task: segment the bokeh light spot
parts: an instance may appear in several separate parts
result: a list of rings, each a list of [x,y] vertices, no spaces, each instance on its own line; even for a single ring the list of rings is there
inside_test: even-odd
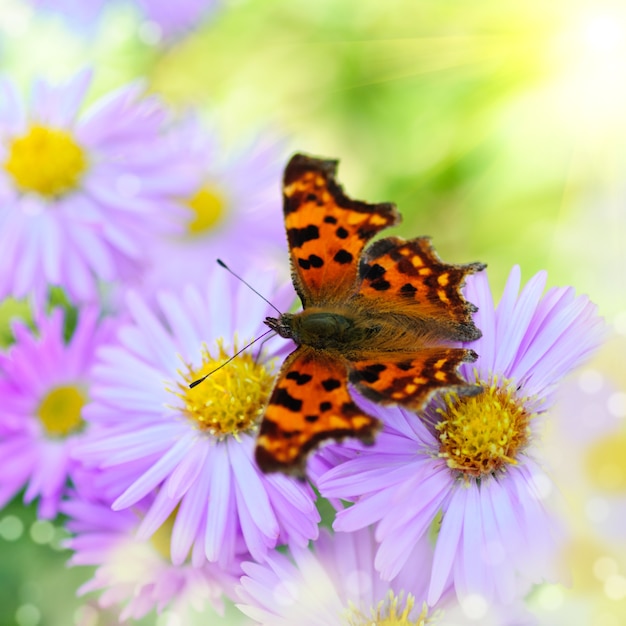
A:
[[[180,617],[175,613],[171,611],[165,611],[159,615],[156,621],[156,626],[182,626],[182,622]]]
[[[98,611],[94,608],[88,605],[83,605],[77,609],[74,613],[73,619],[75,626],[97,626],[98,622]]]
[[[470,620],[478,620],[483,618],[487,613],[489,606],[485,598],[478,594],[469,594],[461,599],[461,606],[464,613]]]
[[[537,601],[541,608],[548,611],[555,611],[564,603],[564,593],[560,586],[556,585],[544,585],[537,591]]]
[[[44,520],[37,520],[30,526],[30,535],[32,540],[36,543],[41,545],[50,543],[55,535],[55,528],[51,522]]]
[[[16,541],[22,536],[24,528],[23,522],[17,516],[11,515],[5,515],[0,522],[0,536],[7,541]]]
[[[24,604],[19,606],[15,614],[15,619],[18,626],[35,626],[40,623],[41,618],[41,614],[38,608],[31,604]]]
[[[588,500],[585,507],[585,512],[588,519],[593,522],[597,523],[605,521],[609,515],[610,509],[608,502],[604,498],[594,497]]]
[[[618,573],[618,565],[614,558],[607,556],[602,556],[595,560],[592,568],[594,576],[599,580],[603,581],[612,576]]]
[[[578,380],[578,384],[580,388],[584,393],[593,394],[598,392],[602,388],[604,380],[602,374],[596,370],[590,369],[586,369],[580,373]]]
[[[605,580],[604,591],[607,597],[613,600],[623,600],[626,596],[626,577],[617,574],[610,576]]]
[[[615,316],[613,320],[613,324],[616,332],[622,335],[626,335],[626,311],[619,311]]]
[[[607,407],[610,413],[615,417],[622,418],[626,416],[626,393],[622,392],[615,392],[609,396],[607,403]]]

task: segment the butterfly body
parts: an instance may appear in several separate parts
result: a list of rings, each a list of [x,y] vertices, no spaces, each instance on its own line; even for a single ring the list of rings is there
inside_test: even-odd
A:
[[[286,167],[284,181],[284,213],[291,258],[293,281],[304,310],[265,319],[265,323],[283,337],[291,339],[298,345],[284,363],[267,406],[257,442],[256,459],[262,471],[279,471],[304,476],[306,455],[322,441],[350,436],[371,444],[381,423],[358,407],[350,394],[349,383],[366,397],[382,404],[396,403],[418,411],[435,391],[449,389],[465,395],[480,392],[479,388],[467,384],[455,371],[461,362],[476,360],[474,351],[454,346],[456,342],[476,340],[481,334],[470,317],[476,308],[465,300],[460,291],[466,275],[484,269],[482,264],[453,265],[442,263],[425,236],[407,241],[398,237],[383,238],[366,248],[367,241],[383,228],[398,223],[400,217],[392,203],[371,204],[349,199],[335,179],[336,162],[296,154]]]

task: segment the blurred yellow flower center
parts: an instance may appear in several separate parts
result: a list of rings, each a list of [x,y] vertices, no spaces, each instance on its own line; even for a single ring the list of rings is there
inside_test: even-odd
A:
[[[226,211],[226,203],[222,194],[215,188],[208,186],[204,186],[193,196],[186,202],[193,213],[193,217],[188,225],[188,232],[194,235],[202,234],[214,228],[217,223],[221,221]]]
[[[467,476],[478,477],[496,472],[508,464],[515,465],[517,456],[527,443],[530,435],[530,421],[534,415],[529,413],[525,407],[525,399],[516,397],[515,388],[509,381],[499,381],[495,376],[492,381],[483,384],[484,388],[481,394],[473,396],[459,396],[454,393],[445,396],[446,408],[438,411],[442,416],[442,420],[435,426],[439,432],[440,445],[439,456],[446,459],[449,467],[463,473]]]
[[[595,487],[605,492],[620,493],[626,493],[626,433],[617,433],[603,438],[593,443],[587,451],[585,461],[585,466],[588,475]]]
[[[363,613],[355,607],[351,607],[345,619],[346,626],[426,626],[430,621],[427,617],[428,609],[425,603],[423,606],[419,615],[411,619],[409,616],[415,605],[415,599],[413,595],[409,594],[405,603],[402,602],[402,595],[396,596],[391,590],[387,599],[380,602],[377,606],[372,608],[369,616]],[[398,607],[404,604],[404,609]]]
[[[69,385],[56,387],[47,393],[38,407],[37,413],[48,435],[59,436],[65,436],[79,429],[83,423],[81,415],[82,409],[87,400],[85,394],[78,387]]]
[[[220,438],[225,436],[254,431],[257,427],[263,414],[268,397],[274,382],[273,367],[258,363],[248,351],[239,355],[223,367],[214,371],[230,357],[220,340],[217,350],[217,356],[213,357],[204,345],[203,350],[203,364],[198,370],[187,365],[188,371],[183,374],[184,383],[178,383],[178,390],[173,392],[184,401],[184,412],[197,424],[198,428]],[[189,383],[211,372],[213,372],[202,382],[192,389],[188,388]]]
[[[171,539],[174,523],[175,522],[179,507],[177,506],[172,512],[161,526],[154,532],[150,538],[150,542],[156,550],[167,562],[171,562]]]
[[[13,140],[9,147],[8,158],[4,164],[4,168],[13,178],[18,188],[24,192],[36,192],[47,198],[58,197],[78,187],[81,178],[87,166],[87,159],[84,151],[67,131],[34,125],[25,135]]]

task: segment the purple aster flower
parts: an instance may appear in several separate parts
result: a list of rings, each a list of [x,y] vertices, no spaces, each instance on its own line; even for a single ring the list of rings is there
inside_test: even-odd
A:
[[[552,288],[542,297],[546,276],[543,271],[531,279],[519,296],[520,270],[512,270],[499,306],[495,310],[486,276],[480,273],[468,279],[466,297],[480,308],[474,320],[484,335],[470,346],[480,355],[477,363],[462,366],[464,377],[485,387],[483,393],[472,397],[457,397],[454,393],[434,401],[421,420],[402,408],[384,408],[367,403],[367,411],[380,417],[385,426],[374,447],[354,446],[352,457],[321,476],[318,486],[324,496],[355,501],[354,505],[338,514],[334,529],[348,532],[376,522],[376,538],[380,542],[375,565],[385,579],[392,579],[405,564],[412,545],[439,525],[427,602],[435,603],[451,580],[459,597],[483,597],[487,603],[499,601],[509,602],[526,591],[531,583],[554,577],[552,561],[561,533],[558,520],[549,510],[548,499],[555,497],[552,482],[533,455],[532,442],[536,437],[541,415],[551,406],[558,381],[586,358],[601,340],[603,326],[593,304],[570,288]]]
[[[150,540],[140,540],[134,535],[148,506],[148,502],[144,501],[125,511],[111,511],[110,504],[75,495],[61,504],[61,511],[68,516],[67,529],[74,534],[64,545],[74,551],[69,564],[95,566],[94,577],[78,589],[78,595],[96,591],[101,592],[98,602],[101,608],[121,608],[120,620],[139,619],[152,610],[160,612],[166,609],[177,616],[182,624],[187,624],[194,613],[201,612],[212,624],[224,611],[224,597],[232,597],[241,572],[239,563],[234,561],[230,569],[206,562],[197,566],[189,562],[173,566],[169,553],[169,536],[172,531],[174,516],[170,517]],[[207,605],[213,609],[213,618],[207,609]]]
[[[64,492],[67,479],[77,470],[77,462],[71,458],[72,450],[82,435],[84,410],[90,394],[91,374],[96,350],[107,343],[112,333],[109,323],[98,323],[98,312],[90,307],[81,310],[75,330],[69,342],[64,341],[64,322],[62,309],[54,309],[50,316],[36,315],[36,334],[22,322],[12,324],[16,343],[0,356],[0,395],[2,402],[0,413],[0,454],[5,470],[0,475],[0,509],[19,491],[25,487],[24,499],[27,504],[39,497],[39,515],[51,519],[57,514],[59,501]]]
[[[50,285],[61,285],[74,300],[94,300],[99,281],[129,280],[143,260],[144,250],[157,231],[174,228],[181,209],[171,199],[189,194],[196,177],[193,166],[183,156],[183,148],[166,131],[169,124],[165,109],[153,98],[142,98],[140,84],[127,86],[102,98],[82,113],[78,113],[90,82],[90,74],[82,71],[65,84],[53,87],[40,80],[34,84],[29,108],[22,104],[14,87],[8,80],[0,80],[0,204],[0,248],[4,254],[0,274],[0,298],[9,295],[19,298],[32,294],[40,301]]]
[[[405,567],[392,582],[384,581],[374,569],[375,540],[369,528],[351,533],[338,533],[333,536],[323,531],[311,550],[305,547],[291,547],[291,558],[278,552],[271,554],[263,564],[244,562],[242,567],[246,575],[241,578],[241,586],[237,591],[241,601],[237,606],[256,623],[271,626],[289,626],[296,624],[311,626],[333,626],[381,623],[424,624],[426,618],[435,612],[424,603],[433,551],[427,541],[418,542],[411,550],[409,567]]]
[[[190,157],[198,166],[198,174],[193,191],[182,199],[183,212],[173,233],[166,234],[149,252],[152,269],[148,274],[142,288],[147,294],[159,288],[177,289],[182,277],[201,287],[205,284],[204,272],[195,270],[220,257],[240,269],[252,264],[257,268],[273,270],[284,255],[285,239],[279,182],[282,178],[282,151],[279,145],[267,137],[259,138],[247,145],[224,155],[224,150],[214,133],[206,131],[195,117],[189,117],[180,127],[181,142],[186,146]]]
[[[176,565],[182,563],[192,549],[192,558],[204,554],[209,560],[227,564],[237,555],[249,551],[254,559],[262,559],[269,548],[288,541],[303,545],[317,536],[318,515],[311,488],[280,475],[261,475],[253,459],[255,433],[274,379],[272,351],[249,348],[191,390],[188,384],[215,369],[247,342],[261,335],[268,306],[254,293],[216,266],[204,293],[190,285],[180,296],[158,293],[156,311],[135,294],[128,297],[127,304],[131,321],[119,331],[119,346],[101,350],[93,378],[93,400],[85,417],[94,427],[89,440],[80,447],[79,455],[86,463],[106,469],[116,511],[133,505],[150,493],[158,492],[139,528],[139,538],[149,538],[178,506],[172,537],[172,560]],[[272,277],[260,274],[247,278],[260,292],[270,293]]]

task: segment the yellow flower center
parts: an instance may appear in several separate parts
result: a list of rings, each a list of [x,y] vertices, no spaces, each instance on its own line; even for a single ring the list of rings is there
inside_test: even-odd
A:
[[[71,134],[63,130],[34,125],[24,136],[14,139],[9,148],[9,155],[4,165],[5,170],[12,176],[18,188],[24,192],[36,192],[47,198],[57,197],[77,188],[88,164],[84,150],[75,141]]]
[[[347,626],[426,626],[431,620],[427,619],[428,609],[427,605],[423,604],[422,610],[418,616],[414,619],[410,619],[409,616],[415,605],[415,599],[413,595],[409,594],[406,599],[406,603],[403,603],[402,593],[397,597],[391,590],[387,599],[379,602],[377,606],[371,608],[370,615],[366,615],[355,607],[351,607],[345,621]],[[403,609],[398,608],[403,604],[405,605]]]
[[[181,374],[184,382],[177,383],[177,390],[173,393],[183,400],[185,414],[195,422],[198,428],[219,438],[255,431],[263,414],[266,403],[274,383],[273,364],[266,365],[255,362],[255,358],[248,352],[240,354],[227,364],[220,368],[230,357],[225,350],[222,341],[218,341],[217,357],[212,357],[206,346],[203,346],[203,364],[198,370],[187,365],[187,372]],[[187,385],[209,373],[211,374],[201,383],[191,389]]]
[[[193,211],[193,216],[187,227],[190,234],[195,235],[202,234],[214,228],[223,218],[226,212],[226,202],[223,196],[217,189],[207,185],[199,189],[196,194],[187,201],[187,206]]]
[[[617,494],[626,492],[626,433],[617,433],[603,438],[593,443],[586,453],[585,465],[588,475],[594,486],[603,491]]]
[[[497,472],[508,464],[515,465],[517,456],[527,443],[530,435],[530,421],[535,415],[528,412],[525,406],[526,402],[515,395],[515,387],[508,381],[504,381],[500,384],[496,376],[491,382],[484,383],[483,393],[473,396],[459,396],[453,393],[445,397],[446,408],[437,410],[442,416],[442,420],[435,426],[439,432],[440,445],[439,456],[446,459],[448,466],[463,473],[467,477],[479,477]]]
[[[57,436],[65,436],[79,429],[83,423],[81,415],[82,409],[88,400],[82,390],[76,386],[68,385],[57,387],[48,392],[37,409],[37,413],[48,435]]]

